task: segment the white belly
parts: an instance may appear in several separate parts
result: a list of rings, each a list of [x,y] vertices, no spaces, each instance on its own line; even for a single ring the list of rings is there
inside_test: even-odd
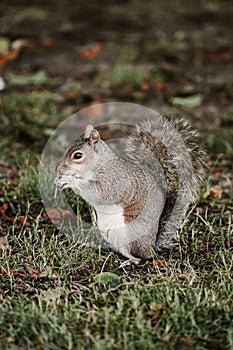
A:
[[[94,209],[96,209],[97,219],[97,224],[100,230],[107,231],[113,229],[123,229],[125,226],[124,218],[123,213],[124,213],[123,208],[119,205],[102,205],[104,206],[99,206]]]
[[[123,208],[119,205],[113,205],[109,206],[99,206],[96,208],[97,220],[97,224],[100,231],[105,240],[109,243],[110,246],[116,250],[121,252],[124,256],[128,257],[130,256],[128,247],[130,240],[124,220],[123,212]]]

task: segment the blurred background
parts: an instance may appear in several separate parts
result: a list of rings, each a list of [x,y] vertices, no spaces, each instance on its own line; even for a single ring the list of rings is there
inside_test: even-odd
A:
[[[154,109],[163,114],[180,114],[190,120],[201,133],[202,142],[210,153],[222,153],[227,157],[232,157],[233,145],[233,108],[232,104],[233,88],[232,40],[233,26],[233,2],[228,0],[204,1],[141,1],[137,0],[117,1],[112,0],[87,2],[82,0],[76,1],[71,0],[49,1],[40,0],[32,1],[5,1],[0,2],[0,116],[1,120],[0,131],[3,136],[0,140],[0,145],[7,153],[14,143],[14,149],[42,151],[44,144],[55,127],[68,116],[84,107],[103,102],[116,101],[135,102]],[[85,117],[80,123],[82,128],[86,125]]]

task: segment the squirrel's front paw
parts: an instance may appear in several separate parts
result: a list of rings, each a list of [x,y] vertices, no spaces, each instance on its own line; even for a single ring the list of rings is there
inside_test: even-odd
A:
[[[57,187],[61,187],[62,188],[66,183],[64,180],[63,176],[61,175],[59,175],[55,178],[54,183]]]
[[[65,188],[72,187],[73,182],[73,178],[71,177],[65,176],[60,174],[55,178],[54,183],[57,187],[59,187],[63,189]]]

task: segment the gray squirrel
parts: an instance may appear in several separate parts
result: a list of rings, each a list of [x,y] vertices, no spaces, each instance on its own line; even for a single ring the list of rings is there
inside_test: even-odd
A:
[[[171,121],[162,116],[153,120],[141,122],[127,138],[127,145],[126,156],[123,158],[119,156],[102,140],[98,131],[89,124],[86,128],[84,134],[69,147],[58,164],[55,185],[61,188],[70,188],[81,197],[95,209],[97,227],[104,240],[113,248],[131,261],[137,262],[143,259],[151,258],[164,250],[170,249],[177,237],[177,231],[190,203],[195,200],[201,176],[196,168],[202,168],[203,154],[197,143],[196,134],[184,120],[175,118]]]

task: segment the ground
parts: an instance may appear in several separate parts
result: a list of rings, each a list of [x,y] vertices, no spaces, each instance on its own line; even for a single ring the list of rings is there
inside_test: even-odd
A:
[[[182,3],[178,1],[126,1],[116,2],[109,0],[104,3],[97,1],[91,3],[63,0],[59,2],[33,1],[1,2],[0,36],[0,144],[1,148],[0,173],[0,349],[233,349],[233,321],[232,255],[233,239],[232,221],[233,199],[232,191],[233,129],[233,66],[232,23],[233,5],[230,1],[203,1]],[[208,167],[206,180],[202,183],[197,203],[191,206],[180,232],[180,239],[168,255],[123,268],[119,267],[124,258],[109,250],[81,247],[60,232],[48,219],[42,204],[38,184],[39,160],[48,138],[61,121],[82,108],[109,101],[121,101],[138,103],[168,115],[177,114],[185,116],[200,133],[200,144],[206,150]],[[82,118],[79,127],[85,128],[88,119]],[[85,206],[81,214],[87,215]],[[100,116],[100,122],[104,122],[104,116]]]

